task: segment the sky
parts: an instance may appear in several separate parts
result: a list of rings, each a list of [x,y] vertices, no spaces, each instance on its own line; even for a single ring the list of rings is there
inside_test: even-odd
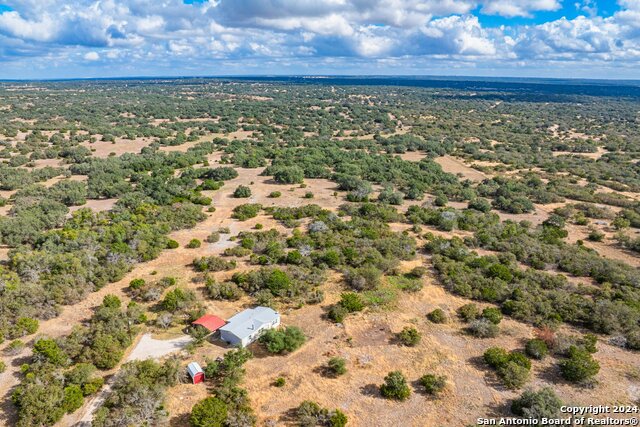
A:
[[[0,79],[40,79],[151,76],[309,75],[430,75],[640,79],[640,0],[64,0],[0,0]]]

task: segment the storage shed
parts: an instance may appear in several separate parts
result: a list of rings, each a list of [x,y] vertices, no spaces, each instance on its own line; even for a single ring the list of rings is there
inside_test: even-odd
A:
[[[245,347],[256,340],[267,329],[277,328],[280,324],[280,317],[279,313],[268,307],[257,307],[248,309],[236,314],[228,320],[227,324],[220,328],[220,338],[231,345]]]
[[[188,373],[192,380],[193,384],[197,384],[204,381],[205,377],[205,376],[204,372],[200,366],[197,362],[192,362],[188,364],[187,369]]]
[[[201,317],[193,322],[192,323],[193,326],[198,325],[203,327],[209,331],[214,332],[216,331],[226,324],[225,320],[215,315],[206,314]]]

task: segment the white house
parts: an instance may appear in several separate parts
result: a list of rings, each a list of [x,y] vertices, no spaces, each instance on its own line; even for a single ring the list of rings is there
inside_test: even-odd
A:
[[[272,309],[267,307],[257,307],[245,310],[228,319],[228,323],[220,328],[220,338],[231,345],[236,346],[245,347],[255,341],[265,330],[275,328],[280,325],[280,314]]]

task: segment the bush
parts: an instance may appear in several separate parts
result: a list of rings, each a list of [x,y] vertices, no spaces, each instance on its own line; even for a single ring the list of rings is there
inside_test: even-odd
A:
[[[383,397],[401,401],[408,399],[411,393],[411,391],[403,374],[399,371],[391,371],[384,379],[384,383],[380,387],[380,392]]]
[[[27,317],[21,317],[17,319],[16,323],[13,328],[14,332],[12,334],[13,337],[19,337],[32,334],[36,332],[39,326],[39,321],[35,319]]]
[[[510,389],[516,389],[520,388],[527,382],[529,378],[530,370],[523,366],[513,361],[509,361],[507,364],[498,369],[498,374],[502,381],[505,386]]]
[[[192,238],[186,246],[186,247],[191,249],[200,248],[201,246],[201,241],[198,239],[193,239]]]
[[[563,403],[551,388],[545,387],[537,391],[527,390],[518,398],[513,401],[511,405],[511,412],[516,415],[526,418],[535,419],[540,421],[544,418],[557,418],[560,414],[560,410]]]
[[[246,186],[240,185],[234,190],[233,197],[236,198],[246,198],[251,197],[252,193],[250,188]]]
[[[445,388],[447,379],[446,376],[439,376],[432,374],[426,374],[419,379],[419,383],[425,388],[425,393],[436,396]]]
[[[332,376],[336,377],[344,374],[347,372],[346,365],[346,359],[339,357],[332,357],[327,364],[327,370]]]
[[[488,365],[495,369],[505,365],[509,360],[509,353],[505,349],[498,347],[493,347],[488,349],[487,349],[483,355],[483,358]]]
[[[329,427],[345,427],[348,421],[348,419],[346,415],[341,411],[337,409],[336,409],[330,417],[329,420]]]
[[[544,341],[538,338],[534,339],[528,340],[525,346],[525,351],[528,356],[535,359],[540,360],[544,358],[547,355],[549,351],[548,347]]]
[[[146,284],[145,280],[140,278],[137,278],[130,281],[129,286],[132,290],[136,290],[141,288]]]
[[[433,323],[442,324],[447,322],[447,317],[445,313],[442,309],[439,308],[434,310],[427,314],[427,318]]]
[[[179,247],[179,243],[176,241],[172,239],[169,239],[167,242],[167,249],[175,249]]]
[[[209,243],[215,243],[219,241],[220,239],[220,233],[216,231],[213,231],[206,239],[206,241]]]
[[[487,307],[489,308],[485,308],[482,312],[482,318],[489,320],[492,324],[498,325],[501,321],[503,317],[502,313],[499,309],[492,307]]]
[[[6,364],[5,362],[0,360],[0,373],[3,373],[6,369]]]
[[[458,316],[465,322],[469,322],[476,319],[480,316],[480,311],[476,304],[471,303],[463,305],[457,311]]]
[[[274,385],[276,387],[284,387],[286,383],[286,382],[285,378],[281,377],[278,377],[274,382],[273,386]]]
[[[569,349],[569,357],[559,363],[562,376],[567,380],[572,382],[579,383],[586,382],[592,379],[600,370],[600,366],[598,362],[594,360],[591,354],[586,350],[581,349],[575,346],[571,346]]]
[[[64,388],[64,397],[62,405],[64,409],[67,413],[72,413],[81,407],[83,403],[84,398],[82,390],[78,385],[71,385]]]
[[[215,397],[208,397],[193,406],[189,420],[192,427],[223,427],[227,418],[227,404],[221,400]]]
[[[340,304],[336,304],[336,305],[331,306],[327,314],[329,318],[330,319],[336,323],[342,323],[349,312],[348,310],[341,305]]]
[[[300,328],[294,326],[290,326],[280,330],[272,329],[267,330],[260,338],[259,341],[264,345],[268,352],[276,354],[283,354],[292,352],[302,346],[306,340],[306,338],[303,332]]]
[[[241,221],[256,217],[262,208],[262,205],[258,204],[245,204],[237,206],[233,210],[232,217]]]
[[[403,345],[412,347],[417,345],[421,340],[421,336],[417,329],[413,327],[405,327],[402,331],[397,334],[397,338],[399,342]]]
[[[469,210],[470,209],[474,209],[485,213],[490,211],[492,206],[491,205],[490,201],[484,198],[477,198],[472,200],[471,200],[468,205]]]
[[[240,288],[234,283],[230,282],[226,282],[220,283],[213,281],[206,283],[207,293],[211,299],[218,300],[225,300],[236,301],[242,296],[242,292]]]
[[[417,279],[421,278],[426,274],[428,270],[424,267],[418,266],[412,269],[408,274],[409,277]]]
[[[531,367],[531,362],[522,353],[514,352],[510,353],[503,349],[498,347],[492,347],[485,351],[483,358],[487,364],[497,371],[499,377],[507,388],[515,389],[523,386],[529,378],[529,374]]]
[[[360,311],[364,309],[364,303],[360,295],[352,292],[342,293],[341,298],[339,304],[343,307],[349,312],[356,312]]]
[[[281,166],[274,168],[273,175],[274,179],[277,183],[284,184],[299,184],[303,182],[304,178],[304,170],[298,166]]]
[[[281,197],[281,192],[279,191],[273,191],[267,196],[270,198],[277,198]]]
[[[470,323],[467,329],[469,333],[475,337],[480,338],[492,338],[498,336],[499,332],[499,326],[484,318],[481,318]]]

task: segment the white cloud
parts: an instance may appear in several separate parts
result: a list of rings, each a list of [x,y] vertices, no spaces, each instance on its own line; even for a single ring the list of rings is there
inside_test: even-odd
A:
[[[92,52],[88,52],[83,56],[85,60],[90,61],[97,61],[100,59],[100,55],[96,52],[94,51],[90,51]]]
[[[500,15],[506,17],[514,17],[518,16],[523,17],[528,17],[532,16],[532,12],[545,11],[554,11],[560,9],[562,6],[558,0],[485,0],[482,9],[482,13],[493,15]]]
[[[548,60],[582,63],[586,61],[609,61],[629,66],[640,61],[640,0],[618,0],[622,10],[607,18],[596,16],[593,0],[572,0],[571,5],[585,14],[574,19],[560,19],[538,25],[484,28],[474,13],[498,15],[505,17],[524,17],[560,8],[560,0],[219,0],[190,5],[179,0],[2,0],[15,10],[0,14],[0,62],[20,62],[22,57],[43,58],[56,57],[60,69],[66,64],[71,70],[78,59],[97,68],[106,63],[119,64],[115,69],[144,62],[181,67],[193,67],[210,60],[223,61],[227,64],[264,64],[273,61],[283,64],[311,63],[315,60],[334,65],[366,61],[371,67],[392,64],[419,64],[446,63],[448,67],[504,64],[511,67],[543,63]]]

